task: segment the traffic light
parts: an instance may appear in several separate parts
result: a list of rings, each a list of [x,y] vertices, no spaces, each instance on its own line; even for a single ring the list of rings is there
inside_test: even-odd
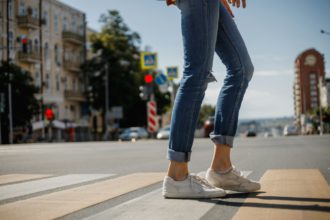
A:
[[[153,78],[152,74],[146,74],[144,80],[146,81],[144,82],[148,84],[152,83],[153,79]]]
[[[22,45],[22,49],[23,53],[27,53],[28,52],[28,48],[27,45],[28,41],[27,38],[22,38],[21,41]]]
[[[53,121],[54,119],[54,113],[52,109],[51,108],[47,108],[45,111],[45,115],[47,120],[49,121]]]
[[[145,86],[141,86],[139,87],[140,93],[139,95],[142,100],[147,100],[148,98],[148,94],[147,87]]]

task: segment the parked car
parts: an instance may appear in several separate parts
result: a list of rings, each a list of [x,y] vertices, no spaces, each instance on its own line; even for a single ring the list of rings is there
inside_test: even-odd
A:
[[[283,133],[285,136],[296,135],[298,135],[298,129],[293,125],[286,125],[284,128]]]
[[[257,135],[255,131],[250,130],[246,132],[245,136],[248,137],[256,137]]]
[[[209,135],[214,129],[214,116],[210,116],[212,117],[208,117],[208,118],[204,123],[204,137],[209,137]]]
[[[160,129],[159,130],[157,134],[157,139],[168,139],[170,134],[170,125],[168,125]]]
[[[138,139],[143,139],[148,138],[148,133],[145,128],[141,127],[130,127],[125,129],[124,129],[122,133],[119,136],[119,140],[124,141],[134,141]]]

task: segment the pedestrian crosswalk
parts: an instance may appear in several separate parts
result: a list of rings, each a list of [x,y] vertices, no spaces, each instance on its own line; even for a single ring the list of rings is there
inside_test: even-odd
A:
[[[73,219],[97,220],[120,219],[187,219],[201,219],[213,210],[221,205],[236,206],[237,211],[233,216],[233,220],[250,219],[330,219],[330,187],[318,169],[283,169],[281,170],[267,170],[260,179],[262,186],[261,193],[248,195],[246,200],[239,205],[230,202],[230,195],[236,192],[229,192],[229,197],[216,200],[194,200],[164,199],[161,195],[161,182],[165,174],[160,172],[133,173],[121,176],[113,174],[69,174],[63,175],[41,174],[18,174],[0,175],[0,220],[22,220],[55,219],[74,214],[88,208],[92,208],[121,196],[129,194],[137,190],[147,188],[157,183],[159,187],[145,194],[141,193],[118,204],[105,209],[88,213],[88,215]],[[252,171],[243,171],[244,176],[252,175]],[[198,175],[203,176],[203,171]],[[226,201],[221,203],[216,201]],[[218,219],[223,219],[220,215]]]

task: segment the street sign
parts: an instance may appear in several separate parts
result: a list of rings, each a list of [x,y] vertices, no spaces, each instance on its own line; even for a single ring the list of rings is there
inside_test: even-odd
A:
[[[141,52],[141,67],[143,70],[156,69],[157,67],[157,53],[149,52]]]
[[[161,85],[167,82],[167,78],[165,74],[162,73],[158,73],[156,77],[155,81],[157,85]]]
[[[167,72],[167,78],[170,80],[174,80],[172,79],[178,78],[178,67],[168,67],[166,68]]]
[[[111,114],[112,112],[112,118],[115,119],[122,119],[123,117],[123,107],[121,106],[113,106],[112,109]]]

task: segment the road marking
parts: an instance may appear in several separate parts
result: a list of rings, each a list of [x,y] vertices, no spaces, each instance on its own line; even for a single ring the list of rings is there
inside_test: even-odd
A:
[[[23,181],[29,180],[33,180],[48,177],[52,176],[54,175],[50,175],[34,174],[9,174],[5,175],[0,175],[0,183],[1,185],[6,184],[8,184]]]
[[[265,192],[258,195],[250,195],[245,201],[232,220],[258,220],[265,219],[272,220],[279,219],[283,220],[290,219],[316,219],[320,220],[325,219],[330,219],[330,187],[318,169],[289,169],[287,170],[268,170],[261,179],[262,190],[260,191]],[[234,203],[231,205],[239,205]]]
[[[0,201],[13,198],[27,195],[48,190],[54,189],[62,187],[76,184],[90,181],[108,177],[115,175],[113,174],[69,174],[71,175],[66,175],[37,180],[20,183],[12,184],[8,185],[0,186]]]
[[[214,207],[214,203],[210,202],[205,202],[197,200],[168,199],[164,199],[161,193],[162,189],[158,189],[146,194],[99,213],[84,219],[85,220],[103,220],[114,219],[118,220],[135,219],[155,219],[159,220],[176,219],[184,219],[189,218],[190,220],[199,219],[203,216],[213,207]],[[242,171],[246,175],[250,175],[252,171]],[[202,172],[198,174],[201,174],[203,177],[203,172]],[[229,194],[234,192],[230,191]]]
[[[161,181],[164,177],[165,173],[137,173],[112,179],[102,181],[78,187],[56,192],[50,193],[46,195],[39,196],[24,200],[7,204],[0,206],[0,215],[3,219],[18,220],[22,219],[27,220],[41,220],[58,218],[73,212],[102,202],[138,189]]]

